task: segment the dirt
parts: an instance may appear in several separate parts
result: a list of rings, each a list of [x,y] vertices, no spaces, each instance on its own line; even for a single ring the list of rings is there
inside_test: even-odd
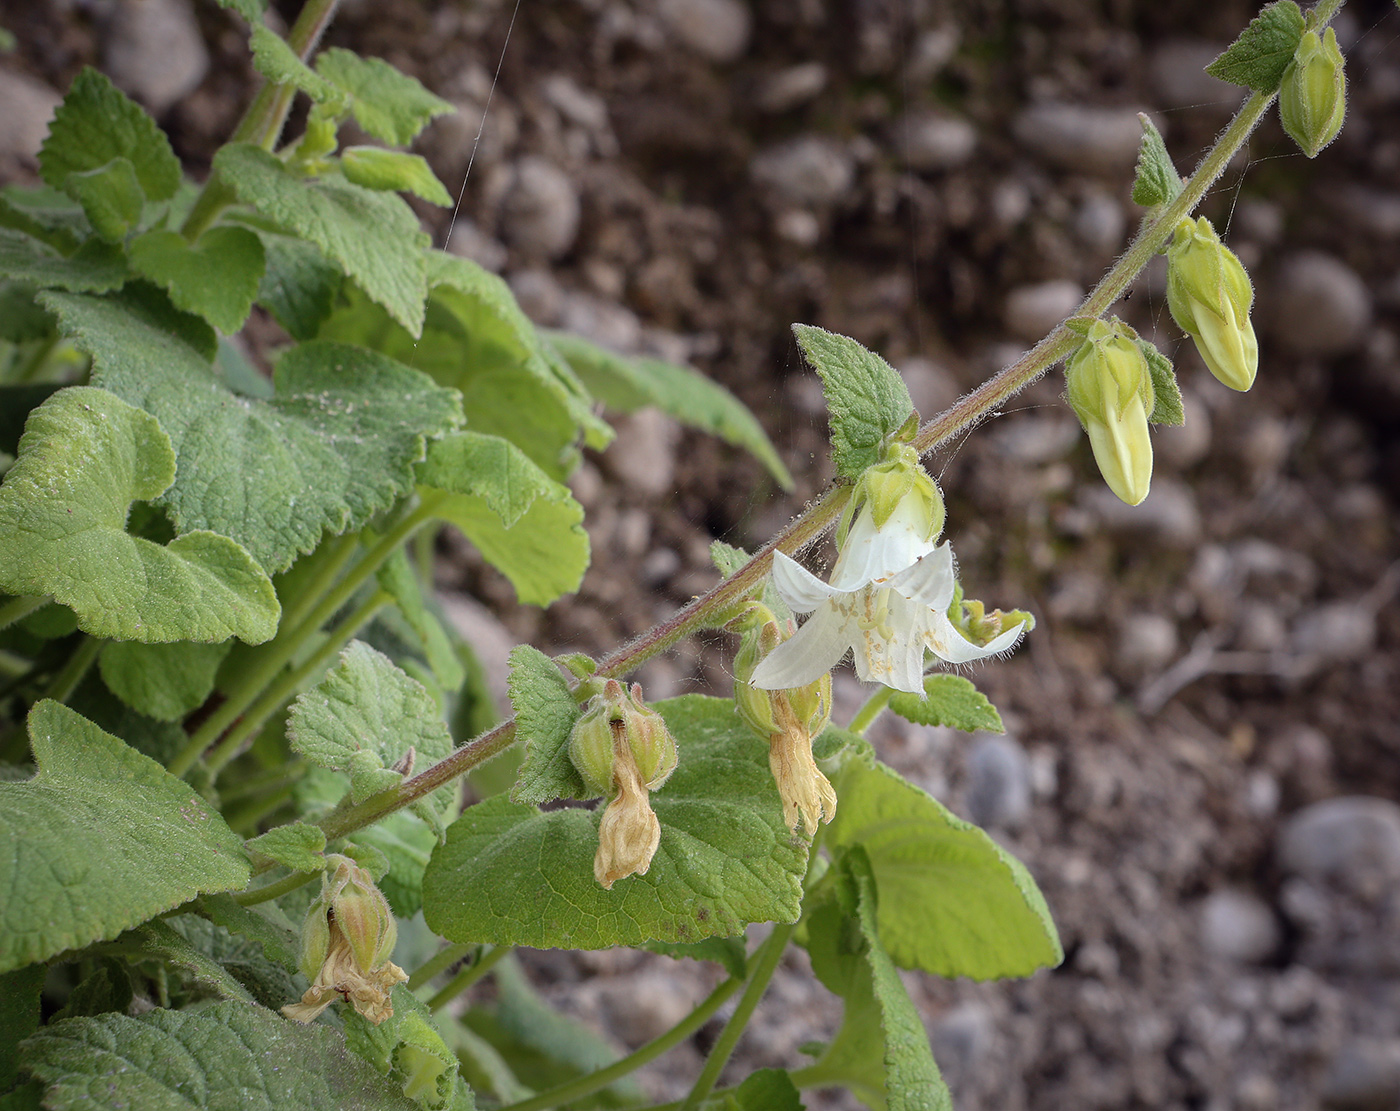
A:
[[[1394,607],[1400,407],[1400,13],[1380,0],[1349,5],[1338,30],[1350,61],[1350,114],[1340,140],[1309,163],[1270,118],[1203,207],[1255,275],[1262,357],[1257,386],[1240,396],[1215,383],[1166,315],[1162,269],[1153,266],[1116,310],[1176,360],[1193,426],[1159,433],[1154,493],[1133,517],[1111,506],[1052,375],[931,463],[949,499],[949,529],[970,594],[1035,612],[1040,624],[1016,655],[971,673],[1004,712],[1030,802],[994,831],[1037,877],[1063,934],[1065,965],[1022,982],[981,985],[909,975],[960,1109],[1396,1107],[1400,1079],[1370,1076],[1373,1105],[1345,1093],[1348,1062],[1368,1046],[1400,1046],[1400,964],[1385,944],[1399,919],[1392,882],[1360,893],[1301,883],[1279,860],[1279,831],[1305,806],[1340,795],[1400,800],[1400,615]],[[754,3],[743,48],[729,61],[704,57],[657,12],[710,5],[596,1],[349,4],[326,41],[387,57],[465,108],[460,121],[438,123],[419,145],[455,193],[489,101],[453,237],[505,273],[536,318],[701,366],[753,407],[798,478],[785,496],[747,456],[648,416],[620,424],[635,448],[587,457],[573,485],[588,509],[596,559],[578,596],[541,613],[515,609],[509,585],[458,545],[444,551],[443,587],[482,598],[513,633],[542,645],[604,652],[712,583],[708,542],[760,543],[831,478],[819,397],[786,328],[798,320],[854,335],[907,372],[919,403],[946,404],[1029,345],[1006,310],[1013,289],[1057,279],[1090,287],[1132,234],[1131,164],[1066,166],[1015,128],[1028,105],[1058,102],[1153,112],[1182,168],[1207,146],[1235,104],[1226,92],[1162,77],[1174,43],[1222,47],[1254,13],[1237,0],[1152,6],[997,0]],[[655,1034],[706,987],[706,972],[644,956],[538,954],[532,972],[544,992],[631,1045]],[[213,68],[200,87],[165,116],[179,151],[198,172],[246,99],[251,77],[231,15],[199,7]],[[18,67],[60,89],[101,50],[100,4],[49,4],[0,14],[21,39]],[[760,1009],[740,1065],[800,1065],[800,1043],[827,1035],[840,1012],[804,977],[800,956]],[[1306,250],[1327,252],[1360,280],[1366,319],[1331,306],[1331,345],[1312,349],[1276,316],[1291,264]],[[876,735],[883,757],[962,813],[976,784],[975,740],[894,721]],[[559,251],[511,217],[512,168],[530,154],[561,168],[579,204],[577,230]],[[763,152],[796,137],[818,137],[850,171],[823,199],[789,200],[753,166]],[[642,670],[649,696],[728,690],[726,644],[695,641]],[[976,149],[919,170],[898,120],[910,108],[970,122]],[[1244,892],[1264,914],[1246,958],[1208,940],[1204,907],[1223,891]],[[819,91],[780,111],[760,108],[777,74],[814,62],[825,68]],[[657,1097],[676,1097],[714,1028],[647,1077]],[[449,217],[423,209],[441,244]],[[659,997],[637,1018],[625,1004]]]

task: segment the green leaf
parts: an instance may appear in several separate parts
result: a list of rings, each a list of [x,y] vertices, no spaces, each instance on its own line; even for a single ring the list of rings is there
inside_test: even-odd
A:
[[[391,1076],[406,1094],[431,1110],[448,1107],[458,1075],[459,1063],[434,1026],[432,1015],[427,1006],[403,985],[398,983],[391,991],[392,1015],[377,1026],[353,1011],[346,1013],[344,1022],[347,1047],[385,1076]]]
[[[340,655],[340,661],[314,688],[299,695],[291,707],[286,734],[293,750],[302,754],[319,766],[341,772],[350,777],[352,801],[357,802],[396,785],[404,776],[391,768],[412,748],[424,767],[445,757],[454,746],[436,704],[426,690],[383,655],[362,642],[353,640]],[[431,823],[450,803],[450,791],[440,792],[416,805],[414,810]]]
[[[711,543],[709,551],[712,561],[723,577],[727,578],[739,571],[752,557],[749,552],[716,539]],[[760,596],[760,600],[780,622],[788,620],[793,616],[791,610],[772,584],[771,577],[765,577]]]
[[[798,1073],[797,1079],[804,1087],[843,1084],[875,1111],[952,1111],[951,1096],[935,1064],[922,1021],[881,941],[885,937],[883,922],[877,931],[877,906],[891,897],[881,886],[877,900],[877,879],[862,849],[850,849],[838,862],[833,894],[821,902],[808,918],[808,947],[814,972],[826,987],[843,998],[845,1005],[841,1029],[820,1061]]]
[[[178,723],[160,722],[139,713],[118,699],[95,672],[91,671],[66,703],[74,710],[101,728],[162,765],[168,765],[189,740],[188,734]],[[66,613],[62,607],[53,607]]]
[[[145,202],[145,197],[131,160],[118,156],[99,168],[83,172],[68,173],[62,183],[64,192],[78,201],[89,221],[100,236],[109,243],[120,243],[126,235],[140,220]]]
[[[348,99],[343,92],[304,63],[280,35],[260,23],[253,27],[250,41],[255,69],[271,83],[292,85],[318,103],[326,103],[338,112],[348,105]]]
[[[269,402],[235,396],[215,380],[202,355],[165,331],[159,314],[124,294],[116,299],[45,293],[44,304],[58,313],[63,330],[94,357],[94,381],[154,414],[174,435],[179,466],[173,486],[161,498],[179,530],[209,529],[240,541],[269,571],[285,570],[299,553],[314,550],[326,530],[336,533],[359,529],[412,488],[413,465],[423,457],[425,438],[453,427],[460,417],[455,394],[434,386],[428,377],[373,352],[320,342],[298,345],[281,356],[274,371],[275,399]]]
[[[425,603],[418,579],[403,548],[398,548],[376,573],[379,584],[392,595],[409,626],[417,636],[435,677],[445,690],[456,691],[465,681],[466,673],[441,622]]]
[[[711,1098],[701,1105],[709,1111],[803,1111],[804,1106],[799,1092],[787,1070],[767,1068],[758,1070],[751,1074],[732,1091]]]
[[[199,910],[212,922],[233,934],[247,939],[259,945],[267,958],[290,972],[297,971],[300,959],[300,937],[296,930],[272,920],[270,914],[282,914],[276,907],[244,907],[227,894],[203,895],[199,901]]]
[[[133,1000],[134,994],[125,967],[114,958],[104,956],[96,959],[97,969],[75,987],[63,1007],[51,1017],[50,1021],[101,1014],[114,1011],[125,1013]]]
[[[543,804],[561,798],[587,798],[589,794],[567,751],[572,729],[581,712],[566,679],[551,659],[529,645],[517,645],[509,654],[510,670],[508,688],[516,720],[516,736],[524,742],[525,755],[510,795],[513,802],[525,804]]]
[[[253,1003],[255,999],[244,986],[208,955],[202,952],[166,920],[153,920],[123,934],[109,947],[136,959],[158,961],[176,972],[188,991],[199,998],[211,997]],[[199,919],[193,919],[207,931],[215,928]]]
[[[741,936],[726,938],[708,938],[698,942],[688,943],[649,942],[644,946],[647,950],[676,959],[688,959],[718,963],[730,976],[741,978],[746,974],[747,956],[745,938]]]
[[[41,993],[48,970],[43,964],[35,964],[0,975],[0,1091],[8,1090],[15,1084],[17,1077],[17,1044],[39,1028],[41,1017]]]
[[[370,189],[410,192],[430,203],[444,207],[453,207],[453,198],[422,156],[368,146],[352,146],[343,149],[340,156],[340,166],[347,180]]]
[[[236,143],[224,146],[214,158],[214,169],[231,185],[241,201],[285,231],[315,244],[414,337],[421,332],[427,287],[423,248],[428,241],[411,209],[396,195],[364,188],[335,177],[309,182],[290,172],[276,156],[252,144]]]
[[[221,1002],[196,1011],[154,1010],[135,1018],[112,1014],[57,1023],[32,1036],[20,1047],[25,1068],[48,1086],[44,1102],[49,1111],[109,1111],[117,1107],[139,1108],[143,1111],[185,1111],[194,1106],[264,1111],[420,1111],[419,1106],[377,1074],[369,1064],[347,1050],[339,1034],[325,1026],[291,1023],[270,1011],[247,1003]]]
[[[330,316],[344,279],[339,267],[327,259],[317,246],[305,240],[256,229],[264,248],[266,267],[258,293],[258,300],[297,341],[304,341],[315,338],[322,323]]]
[[[21,231],[66,254],[71,253],[90,235],[91,229],[85,213],[64,193],[47,187],[25,188],[11,185],[0,188],[0,227]]]
[[[1206,72],[1222,80],[1267,94],[1278,91],[1285,70],[1292,59],[1305,31],[1305,21],[1298,4],[1291,0],[1278,0],[1263,8],[1228,49],[1206,67]]]
[[[1148,207],[1168,203],[1179,195],[1184,186],[1172,162],[1160,132],[1147,114],[1139,113],[1143,134],[1137,162],[1136,175],[1132,191],[1132,199],[1137,204]]]
[[[1064,955],[1045,900],[1024,866],[979,828],[954,816],[940,803],[884,765],[850,758],[835,784],[841,804],[826,836],[831,849],[860,845],[869,857],[880,892],[878,917],[881,942],[897,964],[947,977],[966,976],[979,980],[1026,976],[1040,968],[1058,966]]]
[[[86,66],[77,76],[49,125],[49,133],[39,152],[40,176],[54,189],[64,189],[68,174],[100,169],[116,158],[129,159],[146,198],[154,202],[173,198],[181,181],[181,167],[166,137],[153,119],[98,71]]]
[[[131,502],[156,498],[169,486],[176,469],[170,441],[155,419],[100,388],[74,387],[60,391],[31,413],[14,463],[0,488],[0,590],[13,594],[46,594],[77,612],[80,627],[91,635],[155,642],[186,640],[218,643],[234,635],[252,644],[274,635],[281,611],[270,580],[245,549],[229,538],[205,531],[188,532],[164,547],[123,531]]]
[[[738,935],[749,922],[796,920],[808,846],[785,828],[764,745],[757,743],[728,700],[686,696],[656,704],[677,742],[682,757],[674,774],[650,800],[661,826],[660,846],[646,875],[633,875],[606,891],[592,878],[600,812],[572,809],[544,812],[499,797],[473,806],[450,827],[447,842],[436,849],[424,879],[424,911],[429,926],[450,940],[590,949],[652,941],[689,941]]]
[[[30,744],[39,771],[31,780],[0,784],[0,841],[9,846],[0,855],[0,971],[9,970],[119,933],[200,894],[243,887],[250,875],[241,840],[190,787],[147,758],[61,704],[45,700],[35,705],[28,718]]]
[[[821,376],[829,414],[835,466],[839,476],[855,479],[869,467],[880,461],[882,448],[902,427],[914,412],[908,390],[899,375],[887,362],[852,339],[807,325],[793,324],[793,331],[808,362]]]
[[[303,990],[294,978],[296,964],[289,968],[269,957],[258,942],[235,934],[222,926],[194,914],[183,914],[163,920],[169,931],[185,941],[184,946],[177,946],[167,933],[165,941],[166,954],[158,951],[152,954],[168,961],[183,973],[185,992],[192,1002],[202,1000],[212,993],[227,998],[245,998],[251,995],[253,1001],[274,1009],[298,998]],[[163,923],[150,923],[139,932],[144,932]]]
[[[180,720],[203,704],[213,691],[216,673],[232,646],[232,641],[214,644],[145,644],[132,641],[114,641],[104,646],[98,662],[102,677],[110,690],[129,706],[146,716],[165,723]]]
[[[220,6],[236,12],[251,24],[258,25],[261,21],[267,6],[267,0],[217,0]]]
[[[277,827],[247,842],[246,849],[256,856],[298,872],[321,872],[327,867],[324,853],[326,842],[325,832],[319,827],[299,820],[288,825]]]
[[[355,834],[356,842],[382,854],[388,862],[388,870],[376,882],[399,918],[412,918],[422,907],[422,877],[438,840],[437,825],[426,825],[410,811],[400,811]]]
[[[420,485],[452,495],[425,502],[436,516],[460,529],[490,563],[509,578],[522,604],[545,605],[578,589],[590,558],[589,539],[582,526],[583,511],[568,488],[550,478],[523,451],[501,437],[468,431],[450,434],[432,443],[418,473]]]
[[[351,109],[356,121],[364,131],[390,145],[403,146],[408,144],[436,117],[454,112],[453,105],[429,92],[421,83],[378,58],[362,58],[347,49],[330,48],[317,55],[315,66],[320,75],[352,95]]]
[[[693,369],[654,359],[628,359],[568,333],[550,333],[550,341],[578,375],[587,389],[611,408],[627,413],[652,404],[683,424],[716,435],[727,442],[752,452],[786,491],[793,488],[793,479],[753,413],[728,390]]]
[[[264,250],[257,235],[243,227],[217,226],[206,230],[192,246],[179,232],[156,229],[137,236],[128,249],[133,269],[167,291],[175,307],[200,316],[226,335],[241,330],[259,290],[265,266]]]
[[[889,701],[890,710],[919,725],[948,727],[967,732],[981,731],[1003,733],[1005,729],[997,710],[971,682],[962,676],[942,673],[925,676],[923,698],[904,692],[896,692]]]
[[[7,229],[0,229],[0,275],[41,288],[57,288],[80,292],[103,292],[119,288],[131,276],[121,252],[98,241],[90,241],[71,256],[65,257],[25,234]]]
[[[1182,398],[1171,361],[1149,341],[1139,338],[1138,344],[1146,359],[1151,378],[1154,400],[1154,406],[1150,414],[1150,422],[1171,426],[1180,426],[1186,422]]]

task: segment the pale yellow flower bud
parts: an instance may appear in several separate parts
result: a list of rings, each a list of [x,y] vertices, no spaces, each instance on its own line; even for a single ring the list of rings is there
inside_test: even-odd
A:
[[[1178,326],[1191,335],[1202,358],[1218,381],[1230,388],[1243,392],[1252,386],[1258,367],[1258,344],[1249,316],[1253,298],[1253,287],[1239,259],[1222,244],[1209,220],[1202,216],[1196,220],[1183,219],[1174,232],[1173,242],[1167,250],[1169,263],[1167,287],[1169,309]]]
[[[1066,370],[1066,396],[1089,436],[1096,462],[1109,488],[1127,504],[1138,505],[1149,493],[1152,470],[1152,451],[1148,428],[1148,413],[1152,400],[1150,372],[1143,351],[1116,318],[1113,322],[1094,321],[1079,349],[1070,357]]]
[[[1279,112],[1284,128],[1309,158],[1313,158],[1338,135],[1343,123],[1346,109],[1346,88],[1345,63],[1332,28],[1328,27],[1322,39],[1315,31],[1305,32],[1283,76],[1279,94]]]

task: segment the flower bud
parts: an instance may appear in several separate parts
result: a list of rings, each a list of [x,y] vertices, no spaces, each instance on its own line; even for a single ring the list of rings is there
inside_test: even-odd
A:
[[[301,971],[313,982],[299,1003],[283,1007],[283,1014],[302,1022],[311,1022],[339,996],[350,1002],[360,1014],[376,1025],[394,1014],[388,997],[394,983],[408,979],[401,969],[389,960],[397,940],[397,926],[392,910],[368,873],[347,857],[334,855],[327,859],[335,864],[335,871],[322,876],[322,891],[309,909],[302,933]]]
[[[923,542],[932,543],[942,531],[946,515],[943,499],[936,485],[920,463],[917,451],[907,444],[897,443],[887,447],[884,460],[863,472],[848,503],[838,534],[838,546],[844,547],[848,529],[854,517],[863,507],[876,531],[883,529],[896,513]]]
[[[1152,400],[1151,376],[1144,354],[1127,327],[1115,318],[1111,323],[1096,319],[1090,326],[1084,342],[1069,359],[1066,370],[1066,397],[1088,434],[1097,465],[1110,489],[1127,504],[1137,505],[1148,495],[1152,470],[1152,450],[1148,430],[1148,413]]]
[[[1211,223],[1203,216],[1194,221],[1185,217],[1177,227],[1167,253],[1169,262],[1167,288],[1169,310],[1179,327],[1191,335],[1202,358],[1218,381],[1232,389],[1244,392],[1252,386],[1258,366],[1258,343],[1248,316],[1254,295],[1250,280],[1238,258],[1222,244]]]
[[[1342,126],[1346,110],[1345,95],[1346,84],[1345,63],[1332,28],[1328,26],[1322,39],[1315,31],[1304,32],[1293,59],[1284,71],[1279,94],[1279,111],[1283,127],[1309,158],[1313,158],[1336,137]]]

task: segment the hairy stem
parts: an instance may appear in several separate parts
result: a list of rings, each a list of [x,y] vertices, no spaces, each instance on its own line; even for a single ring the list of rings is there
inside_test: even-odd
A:
[[[415,991],[451,966],[472,953],[478,948],[478,943],[462,943],[445,947],[418,967],[409,977],[406,986],[410,991]]]
[[[851,733],[861,736],[888,704],[894,692],[893,688],[881,686],[873,693],[859,709],[846,728]]]
[[[426,1005],[430,1010],[435,1012],[476,983],[499,962],[513,951],[512,947],[507,945],[494,947],[486,951],[474,963],[460,971],[457,975],[427,1001]]]
[[[293,873],[281,879],[262,886],[233,894],[234,901],[245,907],[275,899],[306,884],[319,877],[320,873],[312,872],[310,873]]]
[[[72,694],[97,658],[105,642],[102,638],[98,638],[85,635],[81,644],[69,658],[61,671],[56,674],[43,696],[58,702],[65,702]]]

